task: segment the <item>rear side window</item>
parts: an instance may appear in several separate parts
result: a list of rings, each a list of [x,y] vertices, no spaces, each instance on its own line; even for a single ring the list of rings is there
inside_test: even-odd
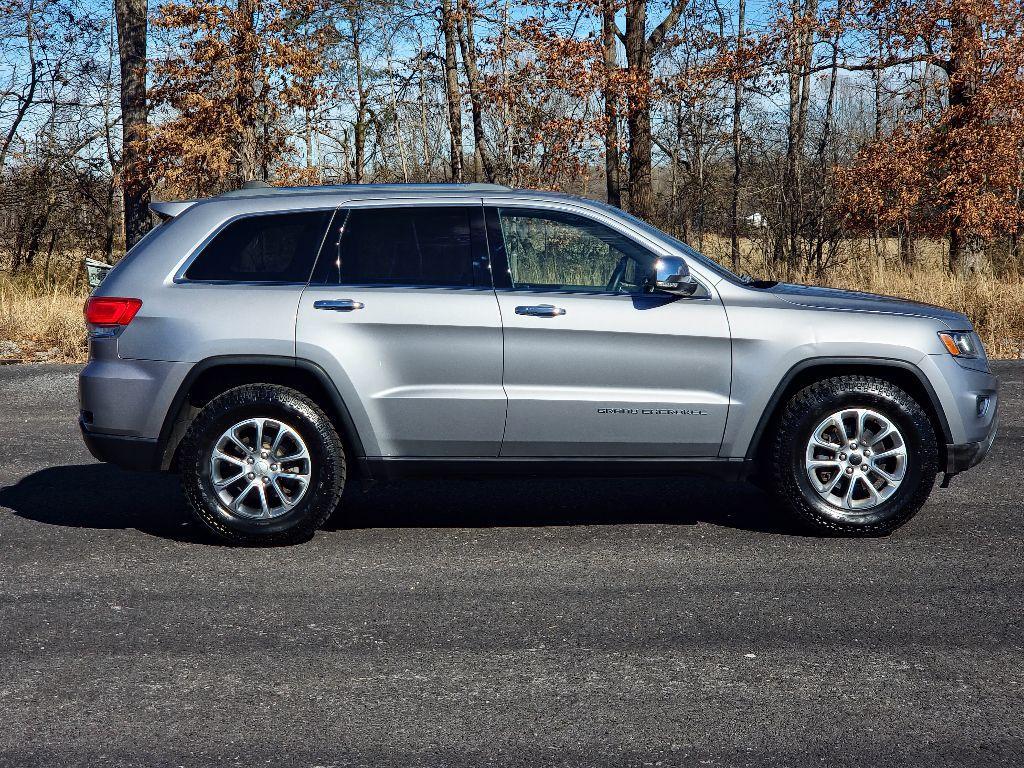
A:
[[[416,207],[352,209],[345,220],[339,220],[337,232],[325,252],[316,282],[327,284],[349,284],[464,287],[484,282],[474,279],[474,256],[472,210],[467,206]]]
[[[307,282],[332,215],[331,211],[310,212],[251,216],[234,221],[217,234],[187,269],[185,276],[189,280],[256,282]]]

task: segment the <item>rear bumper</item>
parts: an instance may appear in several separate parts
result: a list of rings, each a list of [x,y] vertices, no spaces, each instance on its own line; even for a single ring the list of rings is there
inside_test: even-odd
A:
[[[121,359],[110,349],[98,350],[99,344],[93,341],[94,356],[79,375],[79,390],[80,408],[92,415],[88,427],[95,433],[154,439],[160,435],[166,417],[185,376],[192,367],[190,363]]]
[[[125,469],[136,470],[156,470],[160,468],[161,453],[159,449],[158,440],[143,438],[104,434],[90,431],[81,420],[79,424],[86,447],[98,461],[113,464]]]

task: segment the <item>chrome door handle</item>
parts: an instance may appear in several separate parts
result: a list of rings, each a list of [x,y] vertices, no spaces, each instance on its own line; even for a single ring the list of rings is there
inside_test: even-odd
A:
[[[527,306],[517,306],[514,312],[518,315],[524,315],[538,317],[555,317],[567,314],[564,308],[548,305],[529,305]]]
[[[337,300],[316,300],[313,305],[314,309],[343,312],[349,312],[364,308],[365,304],[361,302],[349,299],[341,299]]]

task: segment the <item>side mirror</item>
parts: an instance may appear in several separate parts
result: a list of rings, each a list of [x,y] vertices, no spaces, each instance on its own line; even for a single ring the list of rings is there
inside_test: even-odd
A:
[[[700,284],[691,277],[687,264],[683,258],[676,256],[661,256],[654,262],[651,275],[648,282],[648,291],[653,292],[660,292],[683,296],[692,296],[697,290]]]

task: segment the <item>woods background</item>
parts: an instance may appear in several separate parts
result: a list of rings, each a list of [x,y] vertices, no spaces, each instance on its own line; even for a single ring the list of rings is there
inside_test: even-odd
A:
[[[904,295],[968,312],[993,355],[1024,357],[1024,262],[1019,241],[1024,219],[1024,8],[1018,0],[717,0],[534,2],[516,0],[204,0],[147,4],[142,0],[2,0],[0,21],[0,359],[79,359],[83,353],[84,256],[113,262],[149,228],[148,200],[212,195],[256,178],[277,184],[478,181],[569,191],[620,205],[744,273]]]

